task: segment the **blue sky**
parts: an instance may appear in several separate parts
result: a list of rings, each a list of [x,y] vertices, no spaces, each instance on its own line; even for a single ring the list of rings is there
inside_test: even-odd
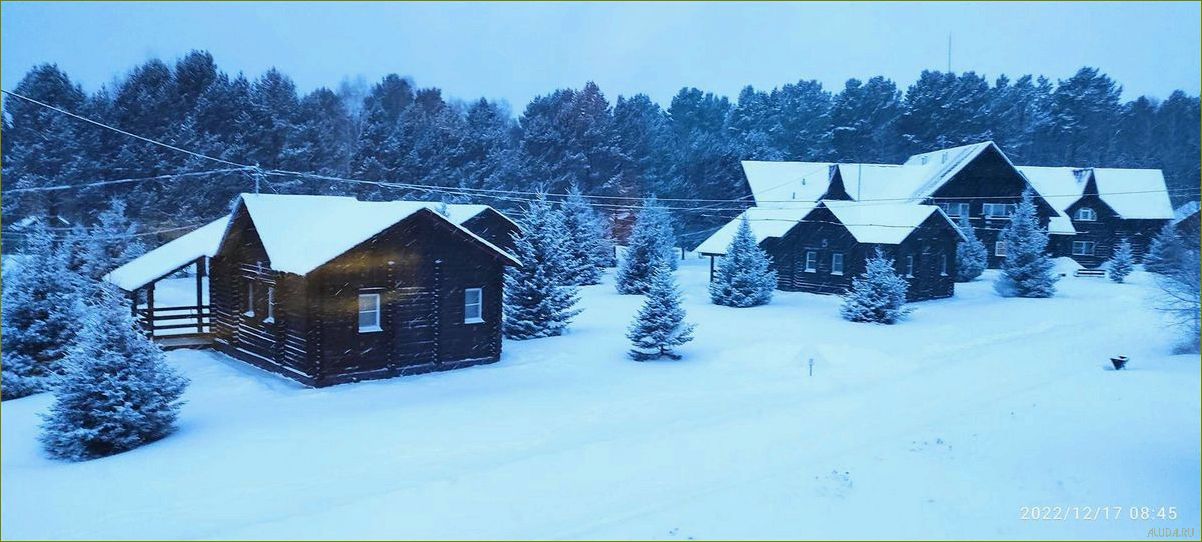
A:
[[[884,74],[906,87],[924,69],[946,68],[948,33],[952,36],[952,70],[973,70],[986,75],[1034,73],[1062,79],[1083,65],[1097,66],[1124,85],[1126,98],[1142,94],[1163,97],[1176,88],[1198,94],[1200,77],[1199,3],[622,3],[337,3],[2,3],[0,79],[10,89],[32,64],[54,61],[90,91],[151,57],[173,60],[191,49],[208,49],[223,69],[255,76],[274,65],[292,77],[301,90],[337,85],[343,78],[363,76],[370,82],[391,71],[412,77],[421,86],[439,86],[452,98],[505,98],[518,112],[533,96],[594,79],[609,96],[642,92],[665,104],[681,86],[694,86],[734,97],[743,85],[768,88],[800,79],[817,79],[830,89],[839,89],[847,78]]]

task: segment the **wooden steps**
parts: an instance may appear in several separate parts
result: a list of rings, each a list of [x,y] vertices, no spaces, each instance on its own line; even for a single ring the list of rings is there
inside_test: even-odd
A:
[[[1078,269],[1074,274],[1074,276],[1079,277],[1105,277],[1107,273],[1103,270],[1099,269]]]

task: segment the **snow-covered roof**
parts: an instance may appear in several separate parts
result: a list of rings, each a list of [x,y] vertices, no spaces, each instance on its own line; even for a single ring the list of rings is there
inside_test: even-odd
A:
[[[1009,164],[1009,160],[991,140],[978,143],[913,155],[904,162],[903,166],[920,167],[927,167],[926,178],[923,182],[914,188],[911,197],[917,201],[929,197],[970,163],[989,148],[996,148]]]
[[[1124,219],[1172,219],[1174,215],[1163,173],[1157,169],[1092,168],[1100,197]]]
[[[1050,218],[1048,229],[1048,233],[1054,235],[1075,235],[1077,232],[1074,227],[1070,218],[1061,211],[1057,210],[1057,215]]]
[[[822,202],[859,243],[898,244],[904,241],[910,234],[933,214],[937,214],[945,221],[962,237],[958,228],[938,206],[903,203],[880,204],[882,203],[828,200]]]
[[[825,194],[829,186],[831,166],[836,164],[824,162],[790,162],[742,161],[742,168],[758,208],[812,208],[813,203]]]
[[[230,218],[226,215],[154,249],[108,273],[103,279],[127,291],[133,291],[174,271],[201,257],[212,257],[216,252]]]
[[[505,251],[481,238],[459,224],[456,220],[467,220],[479,212],[468,214],[468,210],[456,210],[456,204],[447,204],[448,218],[438,213],[439,203],[407,201],[365,202],[349,197],[327,196],[262,194],[241,194],[241,200],[251,218],[267,253],[272,269],[302,275],[306,274],[372,237],[387,228],[423,209],[430,210],[435,214],[514,264],[521,264]]]
[[[735,235],[744,216],[748,217],[749,225],[758,243],[768,238],[781,237],[806,216],[815,206],[817,202],[808,202],[809,205],[799,202],[792,207],[783,209],[775,208],[750,208],[725,225],[700,244],[694,251],[705,254],[724,255]]]
[[[1173,223],[1176,224],[1193,215],[1198,213],[1200,209],[1200,205],[1198,201],[1192,201],[1186,203],[1175,209]]]
[[[1163,175],[1160,170],[1150,169],[1088,168],[1019,166],[1018,168],[1041,196],[1051,204],[1061,214],[1082,197],[1091,174],[1097,187],[1099,197],[1124,219],[1170,219],[1174,216]]]
[[[365,202],[349,197],[331,196],[257,194],[241,194],[241,200],[245,205],[267,250],[273,269],[300,274],[305,274],[421,209],[430,209],[487,247],[498,252],[511,262],[518,263],[511,255],[463,227],[463,223],[491,208],[487,205],[467,204],[446,204],[446,217],[440,214],[441,203],[411,201]],[[127,291],[132,291],[152,282],[200,257],[212,257],[217,251],[230,223],[230,216],[225,216],[169,242],[118,268],[105,276],[105,280]]]

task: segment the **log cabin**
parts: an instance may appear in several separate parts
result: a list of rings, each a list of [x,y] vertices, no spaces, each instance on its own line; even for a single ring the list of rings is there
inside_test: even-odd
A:
[[[169,325],[188,327],[189,346],[209,345],[240,360],[316,387],[346,382],[449,369],[496,361],[501,351],[500,319],[504,266],[519,265],[510,253],[483,237],[517,228],[511,220],[490,209],[407,201],[365,202],[345,197],[242,194],[230,215],[161,247],[112,272],[106,279],[130,292],[132,307],[151,336],[169,343],[182,339]],[[198,265],[196,309],[184,324],[161,325],[154,301],[154,284],[180,268],[167,269],[182,261]],[[201,296],[201,275],[208,270],[207,300]],[[146,298],[146,305],[138,305],[139,290]]]
[[[1069,256],[1087,269],[1097,268],[1111,258],[1114,249],[1124,238],[1130,242],[1137,261],[1141,260],[1151,241],[1165,224],[1172,220],[1174,214],[1161,170],[1020,166],[1020,170],[1057,210],[1060,220],[1068,221],[1074,233],[1068,236],[1053,236],[1049,249],[1054,256]]]
[[[1187,244],[1192,245],[1197,248],[1200,236],[1200,228],[1202,228],[1202,213],[1200,213],[1200,206],[1198,201],[1192,201],[1186,203],[1175,209],[1172,224],[1182,239],[1186,240]]]
[[[932,205],[863,203],[841,200],[822,200],[808,207],[800,206],[789,209],[749,209],[744,213],[761,246],[770,257],[777,276],[777,288],[786,291],[798,291],[825,294],[842,294],[851,287],[853,278],[863,273],[868,259],[880,248],[885,255],[893,260],[896,271],[908,282],[907,301],[918,301],[948,297],[954,295],[955,259],[956,245],[964,236],[940,207]],[[712,257],[723,255],[741,221],[741,216],[705,241],[697,250]]]

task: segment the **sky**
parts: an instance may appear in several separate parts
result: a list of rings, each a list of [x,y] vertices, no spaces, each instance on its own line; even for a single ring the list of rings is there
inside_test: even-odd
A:
[[[1199,94],[1201,42],[1199,3],[1045,3],[866,3],[378,3],[73,3],[0,3],[0,85],[10,90],[32,65],[54,62],[90,92],[152,57],[172,61],[193,49],[209,50],[222,70],[256,76],[274,66],[293,78],[301,92],[361,77],[370,83],[391,72],[410,77],[420,86],[439,86],[447,97],[503,99],[518,113],[532,97],[594,80],[610,98],[643,92],[664,105],[684,85],[733,97],[747,84],[766,89],[803,79],[818,79],[827,89],[839,90],[847,79],[884,75],[905,88],[925,69],[946,70],[950,34],[952,71],[975,71],[990,77],[1031,73],[1066,79],[1083,65],[1098,67],[1124,86],[1124,98],[1146,95],[1163,98],[1176,89]]]

